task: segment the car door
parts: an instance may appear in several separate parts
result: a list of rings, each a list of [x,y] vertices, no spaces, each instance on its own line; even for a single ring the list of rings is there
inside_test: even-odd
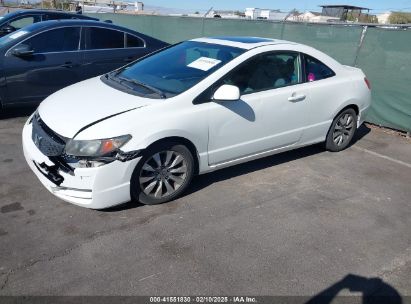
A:
[[[210,103],[209,120],[209,140],[208,149],[210,166],[234,160],[240,158],[280,148],[297,144],[302,136],[304,128],[308,123],[308,109],[309,97],[307,89],[302,83],[301,58],[297,52],[279,51],[261,54],[256,56],[244,63],[224,77],[219,84],[230,84],[239,87],[241,95],[240,100],[221,102],[216,101]]]
[[[337,78],[335,72],[329,67],[317,59],[307,54],[302,54],[304,59],[303,61],[305,66],[303,70],[305,74],[306,84],[310,89],[311,102],[312,106],[317,111],[312,111],[311,120],[312,118],[312,125],[316,127],[311,130],[312,135],[317,138],[325,137],[331,124],[334,113],[335,115],[336,106],[329,94],[331,92],[339,92],[344,85],[341,81],[341,78]],[[349,88],[351,79],[349,78],[342,80],[346,82],[345,89]]]
[[[148,52],[143,39],[120,30],[101,27],[83,27],[83,45],[82,49],[83,63],[85,70],[86,77],[89,78],[109,72],[122,66],[144,55]]]
[[[20,42],[9,49],[4,58],[4,72],[6,80],[8,101],[12,103],[37,102],[42,100],[49,95],[58,90],[64,87],[79,81],[81,79],[82,69],[78,50],[80,39],[80,27],[63,27],[45,31],[34,35]],[[13,55],[13,49],[23,44],[27,45],[33,50],[33,54],[29,56],[17,56]]]

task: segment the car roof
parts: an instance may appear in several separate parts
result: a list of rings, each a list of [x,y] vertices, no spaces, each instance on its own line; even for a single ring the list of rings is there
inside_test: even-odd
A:
[[[87,18],[94,19],[96,18],[85,16],[80,14],[76,14],[72,12],[69,12],[57,10],[44,10],[26,9],[21,9],[23,10],[19,10],[12,12],[11,12],[6,15],[11,17],[14,16],[30,14],[43,14],[47,13],[50,14],[69,15],[73,15],[78,18]]]
[[[123,31],[136,33],[135,31],[110,23],[95,20],[79,19],[63,19],[59,20],[53,20],[34,23],[24,28],[26,30],[31,32],[44,30],[46,28],[53,28],[63,26],[98,26],[121,30]]]
[[[191,41],[210,43],[223,45],[235,47],[249,50],[256,47],[268,45],[283,44],[289,44],[296,45],[297,43],[292,42],[283,40],[268,38],[257,37],[239,36],[220,36],[218,37],[208,37],[193,39]]]

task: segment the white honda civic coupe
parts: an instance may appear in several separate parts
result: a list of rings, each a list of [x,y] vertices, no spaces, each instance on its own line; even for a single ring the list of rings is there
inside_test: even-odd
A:
[[[342,65],[322,52],[301,44],[279,40],[251,37],[213,37],[186,41],[151,54],[113,72],[69,86],[48,97],[26,123],[22,132],[24,155],[30,167],[48,190],[63,200],[88,208],[101,209],[130,201],[138,201],[144,204],[157,204],[175,199],[187,189],[193,176],[269,155],[321,142],[331,151],[340,151],[348,146],[357,128],[363,121],[371,102],[370,84],[360,69]]]

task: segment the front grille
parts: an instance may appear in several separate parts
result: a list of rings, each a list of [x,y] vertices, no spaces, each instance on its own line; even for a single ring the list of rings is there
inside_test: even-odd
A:
[[[64,150],[65,146],[65,142],[64,138],[53,131],[41,120],[40,116],[36,113],[32,121],[32,139],[35,144],[42,153],[47,156],[58,156],[62,154]]]

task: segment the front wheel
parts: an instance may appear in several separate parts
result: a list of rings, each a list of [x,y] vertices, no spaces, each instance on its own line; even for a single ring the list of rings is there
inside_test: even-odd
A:
[[[189,149],[185,146],[178,143],[170,142],[157,145],[151,148],[146,151],[136,167],[131,180],[131,191],[132,199],[148,205],[160,204],[174,199],[180,195],[187,188],[191,181],[194,174],[194,162],[193,157]]]
[[[355,133],[357,126],[357,117],[356,113],[353,108],[348,108],[341,112],[334,120],[328,132],[326,140],[326,149],[333,152],[338,152],[344,150],[348,146],[352,139]]]

